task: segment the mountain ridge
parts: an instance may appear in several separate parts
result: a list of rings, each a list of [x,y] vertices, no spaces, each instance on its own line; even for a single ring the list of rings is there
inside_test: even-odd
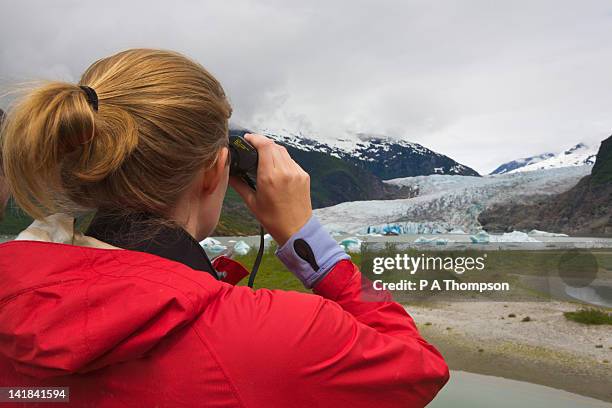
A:
[[[523,158],[516,159],[499,165],[496,169],[489,173],[490,175],[503,174],[510,172],[534,163],[540,162],[555,156],[555,154],[550,152],[546,152],[541,154]]]
[[[601,143],[590,175],[585,176],[573,187],[566,192],[541,199],[534,203],[527,204],[519,203],[507,203],[496,205],[482,212],[479,216],[479,221],[486,230],[495,232],[502,231],[538,229],[548,231],[584,235],[612,235],[612,135]]]
[[[457,162],[450,157],[427,148],[417,143],[403,140],[397,140],[378,135],[360,133],[354,134],[359,141],[350,141],[342,139],[338,139],[335,144],[320,141],[300,133],[294,133],[284,130],[264,130],[260,132],[284,145],[288,145],[300,150],[321,152],[342,159],[370,172],[383,180],[396,178],[435,174],[475,176],[481,176],[478,172],[467,166]]]
[[[573,166],[592,165],[595,163],[595,158],[597,154],[597,148],[589,146],[582,142],[580,142],[575,145],[557,154],[548,152],[533,156],[517,159],[504,163],[499,166],[489,174],[491,175],[512,173]]]

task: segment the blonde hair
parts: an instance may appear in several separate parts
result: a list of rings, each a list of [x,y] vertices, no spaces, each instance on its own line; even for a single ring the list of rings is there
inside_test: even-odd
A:
[[[4,173],[13,197],[22,209],[35,218],[41,218],[57,211],[73,213],[100,208],[114,210],[145,212],[167,217],[198,171],[213,166],[220,148],[227,145],[229,119],[231,107],[219,82],[200,65],[175,52],[134,48],[97,61],[86,70],[78,84],[58,82],[47,83],[31,92],[8,113],[1,136]],[[100,100],[97,113],[89,103],[81,85],[92,87]]]

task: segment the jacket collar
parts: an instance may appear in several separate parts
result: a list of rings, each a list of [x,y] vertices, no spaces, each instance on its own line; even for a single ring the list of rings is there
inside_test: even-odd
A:
[[[74,226],[75,221],[74,217],[61,213],[51,215],[41,220],[36,220],[25,230],[18,235],[16,240],[42,241],[106,249],[125,249],[148,253],[181,263],[193,269],[206,272],[219,280],[219,275],[202,247],[193,237],[180,227],[173,227],[162,222],[156,222],[152,216],[141,214],[126,216],[120,216],[99,212],[94,218],[85,234],[75,231]]]
[[[149,214],[143,213],[137,213],[126,215],[119,215],[108,212],[98,211],[87,230],[86,235],[120,248],[148,253],[181,263],[193,269],[206,272],[219,279],[218,275],[202,246],[188,233],[182,228]]]

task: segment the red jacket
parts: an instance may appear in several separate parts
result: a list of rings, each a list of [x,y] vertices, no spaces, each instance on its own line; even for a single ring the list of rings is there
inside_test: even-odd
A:
[[[179,263],[141,252],[92,248],[46,242],[15,241],[0,244],[0,386],[70,386],[70,403],[74,406],[109,407],[378,407],[423,407],[432,399],[449,378],[448,369],[441,355],[420,336],[412,319],[400,305],[391,301],[367,302],[360,299],[361,275],[351,261],[341,261],[314,289],[315,295],[264,289],[256,290],[217,281],[208,274],[195,271]]]

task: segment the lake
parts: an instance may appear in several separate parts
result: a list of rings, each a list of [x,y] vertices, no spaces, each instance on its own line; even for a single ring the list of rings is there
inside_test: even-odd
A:
[[[450,381],[427,408],[513,408],[517,407],[534,408],[612,408],[612,403],[609,403],[548,387],[514,380],[459,371],[452,371]]]

